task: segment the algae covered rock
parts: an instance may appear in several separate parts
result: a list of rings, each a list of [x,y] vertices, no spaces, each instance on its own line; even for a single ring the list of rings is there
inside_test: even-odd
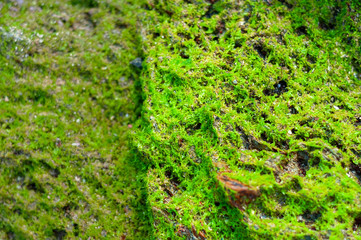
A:
[[[148,187],[148,202],[153,215],[154,238],[206,239],[315,238],[357,238],[361,231],[360,226],[361,203],[360,168],[361,137],[359,120],[361,103],[360,56],[360,3],[356,1],[226,1],[151,1],[147,4],[141,29],[141,33],[147,58],[143,64],[142,87],[144,100],[141,120],[133,136],[133,144],[140,153],[141,159],[149,165],[147,177]]]
[[[13,239],[124,239],[144,239],[149,229],[145,216],[146,211],[143,203],[141,173],[137,170],[139,163],[135,166],[132,161],[132,156],[128,150],[128,126],[136,117],[136,100],[133,96],[133,87],[138,77],[136,70],[130,68],[128,63],[142,54],[136,28],[137,16],[141,7],[141,1],[134,2],[114,0],[99,1],[95,0],[36,0],[32,1],[16,0],[0,1],[0,240]]]

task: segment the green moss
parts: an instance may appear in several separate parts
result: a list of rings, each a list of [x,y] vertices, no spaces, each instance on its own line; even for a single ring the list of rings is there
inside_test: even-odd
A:
[[[138,78],[138,72],[130,66],[130,62],[137,57],[143,56],[136,27],[139,5],[120,1],[78,1],[6,1],[0,4],[0,39],[0,184],[0,239],[52,239],[95,238],[118,239],[124,236],[132,238],[142,238],[148,234],[147,211],[144,201],[146,195],[142,172],[142,164],[134,162],[135,155],[128,151],[127,135],[129,126],[137,116],[138,93],[134,85]],[[17,3],[23,2],[20,7]]]
[[[360,230],[356,222],[360,207],[360,143],[361,139],[359,126],[360,100],[360,34],[359,3],[355,1],[344,2],[292,1],[239,1],[221,1],[197,1],[149,1],[149,10],[143,20],[142,32],[148,58],[142,81],[145,98],[143,105],[142,118],[133,137],[134,145],[144,155],[140,160],[150,164],[147,178],[149,195],[148,199],[153,215],[155,238],[183,238],[190,239],[202,232],[209,239],[268,238],[357,238]],[[216,177],[227,169],[229,177],[259,189],[262,195],[240,210],[230,204],[227,191],[220,186]]]
[[[356,1],[275,1],[202,1],[198,0],[186,1],[82,1],[70,0],[66,2],[37,0],[33,1],[9,1],[0,4],[0,116],[0,239],[123,238],[138,239],[241,239],[336,239],[343,238],[358,239],[360,234],[361,152],[360,120],[361,64],[360,47],[360,4]],[[219,180],[220,174],[248,185],[250,190],[259,190],[261,195],[253,199],[240,196]],[[142,69],[133,62],[137,58],[143,58]]]

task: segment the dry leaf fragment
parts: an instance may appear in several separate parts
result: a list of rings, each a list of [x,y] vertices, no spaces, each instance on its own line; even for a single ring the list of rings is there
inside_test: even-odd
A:
[[[236,180],[230,178],[224,175],[218,175],[218,180],[223,183],[226,188],[226,189],[236,191],[236,196],[235,194],[236,199],[235,201],[230,197],[231,204],[236,207],[240,209],[242,209],[242,204],[241,206],[242,201],[241,198],[246,196],[249,200],[247,203],[252,200],[259,196],[260,196],[260,192],[258,190],[254,190],[249,186]]]

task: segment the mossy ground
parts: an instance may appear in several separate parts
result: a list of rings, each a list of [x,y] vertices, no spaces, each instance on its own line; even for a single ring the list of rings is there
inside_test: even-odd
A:
[[[361,92],[360,5],[358,1],[267,0],[263,1],[197,0],[172,1],[150,0],[146,2],[109,0],[31,1],[11,1],[0,2],[0,70],[0,239],[60,239],[67,238],[148,239],[358,239],[361,232],[361,133]],[[261,195],[248,204],[246,198],[233,207],[230,201],[235,193],[228,191],[218,179],[218,175],[225,175],[259,190]],[[143,69],[132,66],[130,62],[139,57],[144,58]]]
[[[130,4],[125,1],[40,1],[1,1],[0,6],[0,127],[0,239],[100,239],[141,238],[148,233],[147,217],[143,195],[145,191],[141,169],[143,164],[134,162],[135,156],[128,151],[127,133],[131,124],[137,116],[137,95],[136,88],[139,71],[129,64],[132,60],[143,55],[136,28],[138,5]]]

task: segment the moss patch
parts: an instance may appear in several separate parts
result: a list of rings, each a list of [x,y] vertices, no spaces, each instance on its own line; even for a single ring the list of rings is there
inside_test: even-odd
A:
[[[358,226],[360,211],[360,140],[360,76],[360,4],[356,1],[232,1],[220,0],[216,1],[148,1],[148,10],[143,22],[142,31],[147,58],[142,78],[142,85],[145,97],[141,120],[133,137],[134,145],[143,155],[142,160],[150,165],[147,176],[150,208],[153,213],[155,238],[204,239],[273,238],[356,238],[361,231]],[[218,181],[222,176],[261,191],[259,196],[252,200],[246,195],[237,198],[236,192]]]
[[[137,31],[137,12],[140,5],[119,1],[7,1],[0,3],[0,70],[0,239],[86,239],[143,238],[149,231],[144,200],[145,188],[141,169],[143,165],[135,162],[135,156],[128,151],[127,133],[137,116],[138,96],[136,89],[139,71],[130,64],[132,60],[143,55]]]

